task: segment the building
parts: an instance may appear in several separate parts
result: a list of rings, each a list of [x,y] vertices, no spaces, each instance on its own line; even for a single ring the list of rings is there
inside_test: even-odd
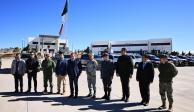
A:
[[[59,50],[65,47],[67,47],[67,40],[63,39],[59,39],[59,36],[49,35],[40,35],[37,37],[31,37],[28,39],[28,43],[29,47],[32,51],[40,52],[44,52],[45,54],[45,52],[54,53],[58,52]]]
[[[157,39],[141,40],[124,41],[95,41],[91,43],[91,49],[94,54],[99,54],[105,50],[107,50],[111,53],[120,53],[121,48],[123,48],[123,47],[127,49],[128,53],[139,53],[143,51],[144,52],[152,52],[152,50],[154,50],[160,52],[172,52],[172,39],[170,38],[165,38],[161,39]]]
[[[91,43],[91,49],[94,54],[101,54],[102,51],[107,50],[111,50],[109,49],[110,47],[110,42],[108,41],[95,41]]]

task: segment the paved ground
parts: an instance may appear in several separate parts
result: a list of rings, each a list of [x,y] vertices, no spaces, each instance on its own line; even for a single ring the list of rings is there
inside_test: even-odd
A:
[[[154,112],[158,111],[157,107],[161,105],[161,102],[159,94],[158,83],[158,71],[156,68],[156,74],[154,82],[151,86],[151,99],[149,107],[145,107],[137,104],[141,100],[140,96],[138,84],[135,80],[135,74],[130,82],[131,90],[130,103],[125,103],[119,100],[121,97],[121,86],[120,81],[118,77],[114,76],[112,87],[113,87],[111,101],[106,101],[99,99],[104,95],[103,90],[102,81],[100,80],[99,71],[97,74],[97,98],[95,99],[85,98],[88,92],[87,85],[86,74],[87,73],[83,72],[79,80],[79,99],[72,99],[66,98],[69,94],[69,85],[67,81],[67,89],[66,87],[67,93],[64,95],[58,95],[54,94],[50,95],[45,95],[40,92],[43,91],[42,75],[42,71],[38,75],[38,89],[39,93],[35,94],[36,93],[16,93],[18,94],[13,93],[14,89],[13,75],[7,74],[1,70],[0,77],[0,111],[3,112],[60,112],[88,111],[90,112],[95,111],[110,111],[108,112],[117,111],[143,112],[155,111]],[[183,68],[178,68],[179,72],[178,76],[174,79],[174,97],[175,101],[174,106],[174,112],[193,112],[194,94],[194,89],[193,85],[194,79],[194,67],[185,67]],[[4,70],[10,67],[11,59],[3,59],[3,66]],[[24,91],[28,90],[27,89],[27,75],[24,76]],[[53,74],[54,84],[54,92],[56,92],[56,78]]]

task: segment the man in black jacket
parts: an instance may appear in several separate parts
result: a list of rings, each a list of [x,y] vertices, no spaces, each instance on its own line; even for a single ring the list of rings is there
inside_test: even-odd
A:
[[[150,98],[150,83],[152,83],[154,78],[154,67],[152,63],[150,62],[149,57],[148,55],[144,55],[142,58],[142,62],[138,65],[136,76],[136,80],[139,82],[139,86],[142,99],[141,103],[139,103],[145,106],[148,106]]]
[[[104,53],[103,56],[103,61],[101,63],[101,70],[100,68],[101,78],[103,83],[105,95],[101,98],[103,99],[110,100],[111,88],[112,81],[114,73],[114,63],[109,60],[109,56],[108,53]]]
[[[82,68],[80,59],[77,59],[75,55],[75,53],[71,53],[70,57],[71,57],[68,61],[67,68],[67,72],[69,77],[70,89],[71,94],[70,94],[69,98],[73,97],[76,98],[78,97],[78,79],[82,71]],[[74,91],[75,89],[75,93],[74,95]]]
[[[129,87],[129,78],[132,78],[133,70],[133,62],[131,57],[127,55],[127,50],[126,48],[122,48],[121,51],[121,55],[118,59],[116,65],[116,72],[118,77],[119,75],[121,80],[122,90],[123,96],[121,100],[127,102],[128,102],[129,96],[130,96]]]
[[[39,66],[39,62],[38,61],[35,57],[33,53],[31,53],[30,56],[29,60],[28,58],[26,62],[26,67],[28,75],[28,88],[27,92],[31,92],[31,81],[33,77],[34,85],[34,91],[37,92],[37,74]]]

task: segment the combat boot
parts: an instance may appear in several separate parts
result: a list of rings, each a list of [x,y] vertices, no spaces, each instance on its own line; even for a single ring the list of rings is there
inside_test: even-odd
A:
[[[94,91],[92,98],[96,98],[96,91]]]
[[[54,93],[53,92],[53,87],[51,87],[50,90],[50,94]]]
[[[47,92],[47,87],[45,87],[43,93],[46,94]]]
[[[111,91],[109,89],[108,94],[106,100],[110,101],[108,100],[110,100],[110,95]]]
[[[104,90],[105,93],[103,97],[100,98],[102,99],[106,99],[107,97],[107,89],[105,87]]]
[[[169,103],[169,107],[168,111],[171,112],[173,111],[173,103],[171,102]]]
[[[89,94],[85,97],[91,97],[92,95],[91,91],[89,91]]]
[[[166,109],[166,101],[162,101],[162,105],[157,109]]]

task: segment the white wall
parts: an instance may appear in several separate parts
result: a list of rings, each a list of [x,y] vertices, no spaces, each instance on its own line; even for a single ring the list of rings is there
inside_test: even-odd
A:
[[[105,47],[92,47],[94,45],[108,45],[111,50],[114,51],[118,51],[122,50],[120,49],[124,47],[129,51],[140,51],[142,49],[144,51],[146,51],[151,52],[153,49],[162,51],[166,50],[164,51],[172,52],[172,39],[170,38],[165,38],[163,39],[156,39],[144,40],[128,41],[95,41],[91,43],[91,47],[93,53],[97,53],[104,50],[105,49],[107,48]],[[125,45],[131,44],[129,45],[134,44],[146,44],[147,46],[144,45],[140,46],[139,45],[135,46],[124,46],[123,45],[127,44]],[[170,45],[151,45],[152,43],[156,43],[154,44],[161,43],[170,43]],[[122,45],[122,46],[118,46],[112,47],[115,45]]]
[[[43,37],[37,37],[33,39],[31,39],[31,41],[27,44],[29,44],[31,48],[36,48],[36,46],[39,50],[40,52],[40,49],[47,49],[48,47],[48,45],[45,45],[39,44],[43,42],[44,43],[55,43],[55,45],[49,45],[51,50],[52,50],[58,51],[59,49],[59,47],[63,47],[63,45],[59,45],[59,43],[65,43],[68,41],[64,39],[53,38],[47,37],[49,38],[45,37],[41,38]],[[38,44],[37,45],[32,43],[34,42],[38,42]]]

